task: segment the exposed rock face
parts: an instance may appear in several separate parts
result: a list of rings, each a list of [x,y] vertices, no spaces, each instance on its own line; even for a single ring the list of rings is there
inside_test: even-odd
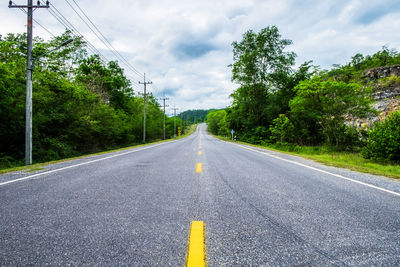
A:
[[[394,66],[381,67],[370,69],[364,72],[365,76],[365,78],[368,78],[372,80],[375,80],[379,78],[389,77],[394,75],[395,76],[400,76],[400,65],[392,65]]]
[[[376,101],[373,106],[378,112],[378,116],[372,116],[368,118],[364,119],[350,119],[348,124],[358,127],[364,128],[368,128],[372,127],[374,122],[383,120],[393,112],[399,110],[400,110],[400,85],[391,85],[384,87],[385,86],[376,85],[374,92],[374,100]],[[376,81],[381,78],[396,76],[400,77],[400,65],[395,65],[393,66],[381,67],[368,70],[364,73],[364,77],[367,82]]]
[[[380,114],[378,115],[377,120],[379,121],[384,119],[388,116],[393,112],[399,110],[400,110],[400,99],[389,99],[381,101],[380,101],[375,104],[374,107],[375,109],[379,111]]]
[[[398,87],[394,87],[382,88],[382,90],[378,90],[374,92],[374,99],[377,101],[385,100],[388,99],[395,98],[400,96],[400,86]]]

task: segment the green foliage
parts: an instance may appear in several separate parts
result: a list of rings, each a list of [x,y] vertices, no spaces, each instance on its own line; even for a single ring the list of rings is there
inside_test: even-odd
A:
[[[356,83],[347,83],[340,81],[322,80],[319,76],[311,79],[300,82],[296,88],[297,94],[295,98],[290,102],[291,114],[297,124],[298,129],[302,134],[299,138],[304,138],[308,135],[318,136],[323,135],[328,144],[341,148],[348,145],[348,139],[355,134],[345,125],[346,118],[353,117],[363,118],[373,112],[370,106],[372,101],[370,96],[371,91]],[[311,141],[306,138],[303,142]]]
[[[364,76],[363,71],[373,68],[400,64],[400,54],[396,50],[383,46],[381,50],[372,55],[363,56],[360,52],[351,58],[351,62],[343,66],[339,65],[332,65],[335,67],[333,69],[324,73],[321,73],[322,76],[333,77],[337,80],[346,82],[350,82],[353,80],[362,81]]]
[[[207,114],[213,110],[206,110],[200,109],[198,110],[188,110],[180,113],[178,116],[184,120],[186,124],[187,123],[190,124],[194,124],[202,122],[204,122],[206,119]]]
[[[226,118],[227,114],[228,113],[224,110],[216,110],[209,112],[207,116],[206,121],[207,122],[209,131],[214,134],[219,135],[230,135],[229,128]]]
[[[38,38],[34,39],[33,56],[35,65],[33,76],[33,158],[35,162],[53,160],[130,145],[141,142],[143,133],[143,98],[134,96],[130,82],[117,62],[110,61],[106,66],[97,55],[87,56],[85,44],[80,38],[73,37],[69,31],[46,42]],[[9,167],[16,164],[22,163],[24,157],[26,58],[26,34],[18,35],[10,34],[0,39],[0,167]],[[147,100],[146,109],[147,124],[146,131],[148,140],[162,139],[162,132],[163,114],[154,98],[149,96]],[[173,127],[166,132],[168,137],[173,136]],[[71,38],[72,42],[67,46],[60,45]],[[182,126],[182,122],[178,119],[178,125]],[[170,125],[170,119],[166,119]]]
[[[287,39],[282,39],[278,29],[276,26],[270,26],[263,29],[258,33],[255,33],[251,30],[247,31],[243,36],[243,40],[239,43],[235,41],[232,43],[233,49],[233,58],[234,62],[232,71],[233,75],[232,80],[242,85],[251,85],[280,82],[280,75],[292,72],[290,67],[294,65],[294,60],[296,56],[293,52],[284,52],[285,47],[292,44],[292,41]]]
[[[25,125],[25,92],[26,62],[25,55],[26,45],[23,44],[27,35],[20,35],[9,34],[5,38],[1,38],[0,45],[0,132],[0,158],[3,158],[4,165],[7,166],[16,158],[23,158],[24,154],[23,146],[25,141],[24,129]]]
[[[311,61],[303,63],[296,71],[293,67],[296,54],[284,51],[293,42],[282,38],[276,26],[270,26],[257,33],[250,30],[245,32],[241,41],[233,43],[232,80],[240,85],[231,95],[233,99],[232,105],[226,109],[226,115],[217,119],[212,116],[207,120],[211,131],[217,135],[220,128],[213,120],[222,121],[220,125],[226,125],[228,129],[234,129],[240,140],[252,143],[263,144],[267,141],[276,145],[286,145],[290,147],[298,145],[324,146],[334,150],[357,151],[363,146],[366,138],[363,131],[349,125],[352,120],[367,117],[377,113],[371,108],[372,100],[372,89],[368,86],[381,87],[399,86],[400,82],[398,75],[373,81],[365,80],[365,70],[377,67],[400,64],[400,55],[396,50],[385,47],[373,55],[367,55],[357,54],[351,58],[351,62],[345,65],[336,65],[329,71],[319,71],[317,67],[311,65]]]
[[[376,81],[377,85],[378,83],[378,88],[386,88],[398,86],[400,85],[400,77],[395,75],[391,75],[393,76],[381,78]]]
[[[234,99],[232,105],[228,112],[227,121],[231,128],[235,129],[240,136],[241,140],[247,140],[257,142],[261,139],[268,137],[268,129],[273,120],[280,114],[285,113],[288,109],[288,103],[295,93],[293,89],[299,81],[311,76],[312,75],[310,62],[303,63],[297,72],[292,68],[295,62],[296,53],[290,52],[285,52],[285,48],[293,42],[287,39],[282,39],[280,34],[276,26],[270,26],[257,33],[250,30],[243,35],[243,39],[239,42],[232,42],[233,49],[232,80],[241,86],[230,96]],[[250,137],[257,134],[255,138]]]
[[[280,114],[278,118],[274,119],[272,124],[269,128],[270,132],[270,137],[271,141],[283,143],[284,142],[293,142],[295,134],[294,130],[294,126],[286,115],[282,114]]]
[[[185,134],[186,129],[185,125],[186,126],[185,122],[179,117],[177,116],[176,118],[172,117],[168,117],[166,121],[166,138],[173,138],[175,133],[177,137],[178,135],[178,128],[179,126],[181,130],[181,134]],[[176,127],[174,131],[174,119],[175,121],[175,125]]]
[[[374,127],[368,133],[368,139],[366,145],[362,151],[362,155],[366,158],[368,158],[376,160],[391,161],[399,163],[400,161],[400,112],[398,111],[393,113],[385,120],[381,122],[376,123]]]

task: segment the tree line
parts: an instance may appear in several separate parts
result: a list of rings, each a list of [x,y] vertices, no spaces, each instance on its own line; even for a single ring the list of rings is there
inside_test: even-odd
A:
[[[292,44],[291,40],[282,38],[277,26],[269,26],[257,33],[251,30],[244,33],[242,40],[233,42],[232,81],[240,86],[231,94],[232,104],[225,109],[210,112],[207,116],[208,129],[216,135],[229,136],[232,128],[238,139],[249,143],[282,146],[326,146],[333,150],[362,151],[363,157],[383,160],[400,161],[400,123],[390,128],[381,127],[385,122],[377,123],[375,127],[362,129],[349,123],[352,119],[372,116],[377,113],[372,107],[374,85],[380,81],[368,81],[364,76],[364,71],[371,68],[397,64],[400,64],[400,55],[396,50],[385,47],[373,55],[356,54],[347,65],[336,65],[330,70],[322,70],[308,61],[295,68],[296,53],[286,51],[287,47]],[[396,112],[387,120],[391,122],[399,120],[400,115]]]
[[[211,111],[216,109],[206,109],[208,110],[201,109],[198,109],[194,110],[188,110],[181,112],[178,116],[186,123],[195,124],[203,122],[205,122],[207,114]]]
[[[33,55],[34,61],[33,84],[33,156],[34,162],[48,161],[137,144],[141,142],[143,134],[143,97],[135,93],[129,80],[117,61],[104,62],[99,55],[89,55],[86,49],[86,44],[81,38],[72,36],[69,31],[46,42],[39,38],[34,38]],[[26,34],[10,34],[0,37],[0,168],[22,164],[24,160],[26,76]],[[153,95],[148,95],[146,103],[146,139],[150,141],[163,138],[163,123],[164,115]],[[174,133],[174,119],[166,117],[166,137],[171,138]],[[182,126],[182,119],[176,118],[177,126]],[[73,40],[69,45],[61,47],[66,40]]]

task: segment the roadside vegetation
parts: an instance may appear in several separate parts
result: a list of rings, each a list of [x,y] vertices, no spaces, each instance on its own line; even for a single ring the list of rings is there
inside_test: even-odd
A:
[[[125,150],[139,147],[152,144],[162,143],[167,141],[171,141],[172,137],[170,139],[154,141],[144,144],[138,144],[130,146],[120,148],[116,149],[107,150],[95,153],[86,154],[79,156],[66,158],[58,160],[46,161],[48,162],[35,163],[31,165],[25,166],[17,166],[5,168],[0,168],[0,174],[9,173],[9,172],[18,171],[33,172],[43,170],[45,170],[45,166],[52,164],[78,159],[90,156],[100,155],[108,153],[116,152]],[[181,139],[186,137],[194,133],[197,127],[197,124],[192,124],[187,126],[186,125],[184,132],[181,136],[178,136],[174,139]]]
[[[242,40],[233,42],[232,81],[240,85],[231,95],[233,100],[232,105],[222,110],[211,111],[207,116],[208,130],[215,135],[231,137],[231,129],[239,141],[297,154],[332,165],[400,178],[399,164],[400,160],[400,112],[394,112],[386,120],[375,123],[374,127],[364,128],[353,126],[350,120],[366,118],[377,114],[372,107],[374,89],[380,86],[399,85],[399,77],[395,76],[371,81],[365,78],[365,71],[372,68],[400,64],[400,55],[396,50],[385,48],[372,55],[356,54],[347,65],[334,65],[331,70],[322,70],[308,61],[295,68],[296,54],[285,49],[292,44],[291,40],[282,38],[277,27],[271,25],[257,33],[250,30],[243,34]]]
[[[287,154],[298,156],[331,166],[349,169],[355,171],[390,177],[400,179],[400,165],[389,162],[386,160],[382,161],[367,159],[357,152],[340,151],[334,150],[326,146],[301,146],[287,143],[285,144],[280,143],[259,145],[255,144],[251,144],[247,142],[235,141],[236,143],[258,147]],[[213,135],[224,141],[231,141],[229,137]]]
[[[130,81],[116,60],[106,63],[97,55],[88,55],[85,41],[67,32],[48,41],[44,41],[38,38],[34,39],[33,58],[36,58],[33,76],[33,157],[34,163],[50,161],[140,144],[142,140],[143,128],[143,97],[133,91]],[[0,169],[24,165],[26,72],[26,34],[9,34],[0,38]],[[153,95],[148,95],[146,106],[147,125],[146,138],[149,142],[161,140],[163,136],[163,113]],[[174,119],[167,117],[166,122],[166,138],[172,138],[174,133]],[[176,124],[184,131],[182,119],[177,117]],[[68,45],[61,48],[61,44],[70,39],[74,40]]]

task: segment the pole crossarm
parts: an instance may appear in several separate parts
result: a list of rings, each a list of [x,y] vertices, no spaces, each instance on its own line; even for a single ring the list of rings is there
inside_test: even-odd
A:
[[[16,5],[12,3],[14,2],[10,1],[9,2],[9,6],[7,7],[12,8],[35,8],[33,9],[42,8],[49,8],[50,6],[49,0],[48,2],[47,0],[45,5],[41,5],[39,0],[38,3],[40,4],[36,5]]]

